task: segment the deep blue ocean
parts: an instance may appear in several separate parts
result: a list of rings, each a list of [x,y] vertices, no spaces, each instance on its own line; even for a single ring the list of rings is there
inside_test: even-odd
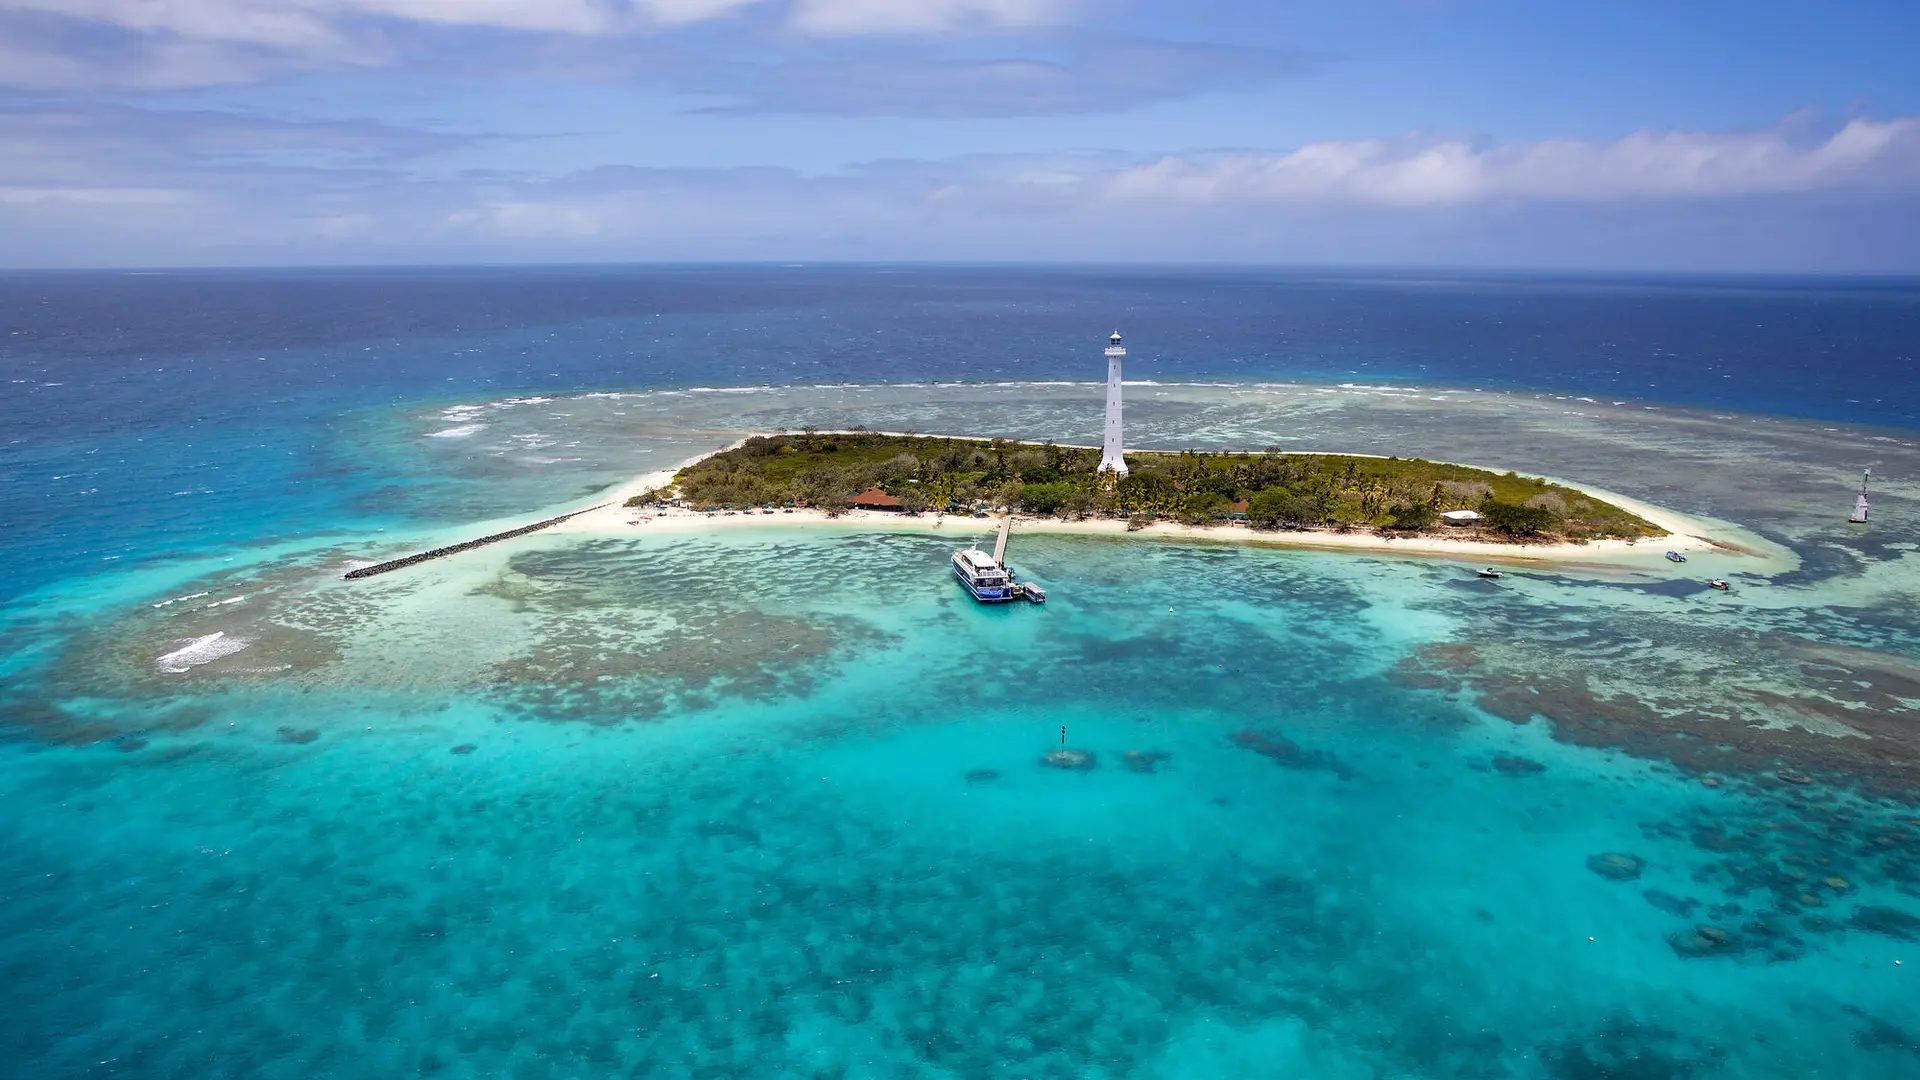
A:
[[[0,1077],[1325,1077],[1337,1080],[1905,1080],[1920,1068],[1920,572],[1920,282],[1656,280],[967,267],[696,267],[0,274]],[[957,595],[943,562],[974,522],[936,534],[875,528],[538,536],[354,584],[345,567],[530,519],[759,429],[864,424],[1082,441],[1097,428],[1105,335],[1126,333],[1133,446],[1265,446],[1419,454],[1548,474],[1697,515],[1734,543],[1690,562],[1516,568],[1496,587],[1455,561],[1069,536],[1015,537],[1017,563],[1050,586],[1045,608],[981,610]],[[1843,523],[1863,467],[1876,470],[1872,525]],[[1041,765],[1062,732],[1098,764],[1082,772]]]

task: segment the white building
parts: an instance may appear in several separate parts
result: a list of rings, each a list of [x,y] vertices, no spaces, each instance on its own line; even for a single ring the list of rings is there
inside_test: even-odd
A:
[[[1126,476],[1128,470],[1123,454],[1122,427],[1122,362],[1126,354],[1120,333],[1116,331],[1111,335],[1109,347],[1105,351],[1109,367],[1108,374],[1103,453],[1099,468],[1103,471],[1111,469],[1116,477]]]

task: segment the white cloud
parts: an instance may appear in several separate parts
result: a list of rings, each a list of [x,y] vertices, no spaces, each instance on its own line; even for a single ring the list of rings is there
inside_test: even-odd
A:
[[[347,40],[342,25],[356,18],[384,18],[418,23],[574,34],[607,34],[631,28],[646,20],[677,23],[721,17],[761,0],[0,0],[0,11],[34,11],[146,33],[166,33],[189,39],[227,41],[291,48],[331,48]]]
[[[654,25],[681,25],[730,17],[748,8],[787,9],[791,26],[804,32],[834,35],[942,31],[969,25],[1022,26],[1050,23],[1063,15],[1070,0],[0,0],[0,11],[35,12],[142,33],[163,33],[196,40],[225,41],[297,49],[335,49],[349,40],[345,25],[357,19],[380,18],[430,25],[467,26],[580,35],[621,34]]]
[[[310,2],[270,3],[263,0],[0,0],[0,11],[38,12],[143,33],[163,33],[191,39],[309,48],[334,42],[335,36]]]
[[[1070,4],[1065,0],[797,0],[791,23],[802,31],[826,35],[937,32],[975,24],[1002,27],[1042,25],[1064,19]]]
[[[1803,137],[1796,122],[1756,132],[1644,132],[1609,141],[1567,139],[1485,146],[1457,140],[1385,139],[1318,143],[1279,153],[1233,153],[1201,158],[1171,156],[1088,179],[1103,196],[1118,200],[1174,201],[1199,204],[1340,202],[1414,207],[1510,200],[1645,200],[1764,195],[1858,188],[1920,187],[1920,116],[1885,121],[1855,119],[1824,139]]]
[[[780,168],[680,169],[611,166],[552,176],[436,168],[443,154],[471,144],[456,137],[366,123],[294,123],[244,115],[42,103],[0,109],[0,266],[651,259],[1044,259],[1421,263],[1914,272],[1920,240],[1920,116],[1819,126],[1801,117],[1764,132],[1643,134],[1614,140],[1560,140],[1492,145],[1456,141],[1376,140],[1318,144],[1284,152],[1143,160],[1113,153],[981,156],[929,161],[891,160],[819,175]]]
[[[42,206],[50,204],[100,206],[153,206],[184,203],[191,198],[191,193],[181,190],[157,188],[73,188],[0,186],[0,204]]]
[[[1037,25],[1054,21],[1083,0],[0,0],[0,86],[64,90],[115,89],[151,90],[254,82],[287,73],[329,68],[383,67],[435,47],[430,31],[485,29],[621,47],[635,36],[751,15],[763,26],[781,26],[803,37],[830,39],[866,35],[934,35]]]

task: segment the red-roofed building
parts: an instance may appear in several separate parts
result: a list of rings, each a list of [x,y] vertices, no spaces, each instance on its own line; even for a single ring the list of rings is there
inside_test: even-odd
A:
[[[902,509],[901,501],[878,487],[874,487],[851,497],[851,502],[854,507],[860,509],[896,511]]]

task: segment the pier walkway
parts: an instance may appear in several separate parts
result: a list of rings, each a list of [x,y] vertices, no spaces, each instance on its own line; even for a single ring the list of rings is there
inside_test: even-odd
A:
[[[430,560],[448,556],[533,533],[612,504],[604,503],[599,505],[541,521],[520,528],[379,563],[347,572],[344,577],[349,580],[369,577],[414,565]]]

